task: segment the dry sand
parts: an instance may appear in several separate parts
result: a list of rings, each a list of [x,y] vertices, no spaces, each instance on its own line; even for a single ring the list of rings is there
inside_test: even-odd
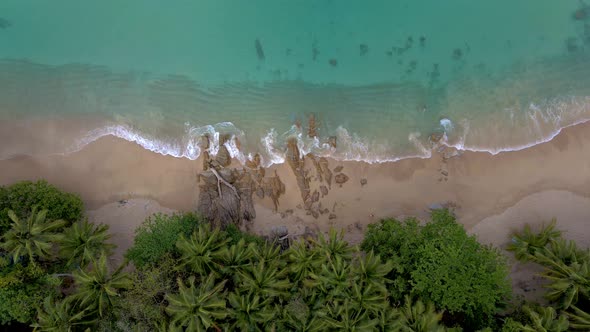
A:
[[[257,216],[250,229],[258,234],[268,233],[272,226],[286,225],[291,233],[300,234],[307,228],[324,231],[334,227],[347,229],[346,238],[353,243],[360,242],[367,225],[382,218],[413,215],[423,218],[428,217],[430,204],[453,203],[459,221],[483,242],[502,247],[508,241],[510,230],[519,228],[525,223],[537,224],[555,217],[567,235],[587,247],[590,229],[586,224],[590,213],[590,122],[565,129],[551,141],[519,151],[497,154],[468,152],[446,160],[440,152],[428,159],[409,159],[391,163],[375,164],[329,161],[331,170],[340,165],[349,179],[342,187],[334,184],[328,194],[319,201],[337,217],[329,220],[329,214],[323,214],[316,219],[298,207],[303,204],[292,170],[285,164],[272,167],[266,174],[276,171],[286,185],[287,193],[279,199],[279,212],[274,212],[271,200],[254,198]],[[63,189],[80,194],[87,206],[91,220],[108,223],[117,234],[115,240],[121,247],[128,247],[132,241],[133,229],[152,211],[193,211],[198,197],[197,176],[203,162],[164,156],[145,150],[136,144],[113,137],[104,137],[73,154],[36,157],[20,156],[0,161],[0,186],[21,180],[43,178]],[[130,200],[131,204],[120,207],[116,202],[122,199]],[[312,181],[312,192],[320,184]],[[4,143],[0,140],[0,151],[5,151]],[[308,159],[307,166],[314,174],[313,167]],[[524,268],[515,265],[515,274]],[[360,179],[366,179],[368,183],[362,187]],[[148,201],[150,208],[143,208]]]

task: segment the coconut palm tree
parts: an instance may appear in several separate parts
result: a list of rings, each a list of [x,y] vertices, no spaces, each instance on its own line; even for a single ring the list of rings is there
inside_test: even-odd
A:
[[[289,262],[288,269],[294,282],[299,282],[307,279],[311,272],[317,272],[322,262],[322,258],[317,250],[310,250],[305,242],[301,241],[298,241],[291,246],[286,253],[286,256]]]
[[[393,262],[389,260],[383,263],[379,255],[375,256],[372,250],[364,255],[362,255],[356,260],[355,269],[355,274],[357,274],[360,282],[370,285],[378,289],[383,293],[387,293],[386,285],[392,281],[386,278],[386,275],[392,271],[394,267]]]
[[[255,264],[252,264],[238,273],[241,283],[239,287],[243,290],[248,290],[265,298],[274,297],[279,297],[287,295],[287,290],[290,286],[290,282],[286,277],[286,270],[280,268],[278,261],[267,261],[263,260]]]
[[[568,331],[569,325],[567,318],[563,315],[558,316],[556,311],[551,307],[539,307],[535,310],[532,310],[529,306],[524,306],[523,310],[527,315],[530,321],[530,324],[524,325],[517,323],[516,325],[524,332],[563,332]]]
[[[179,290],[179,294],[167,294],[166,298],[169,303],[165,310],[172,318],[171,324],[175,327],[186,327],[188,331],[205,331],[211,327],[216,327],[219,331],[217,320],[224,319],[228,314],[226,307],[226,301],[220,296],[226,282],[215,284],[215,279],[213,275],[209,275],[202,283],[196,286],[194,276],[190,276],[188,288],[180,278],[178,280]]]
[[[323,302],[315,301],[305,301],[299,297],[293,299],[284,307],[282,315],[283,319],[283,323],[285,327],[293,331],[312,332],[316,332],[325,331],[328,327],[326,318],[325,320],[325,307],[323,306]],[[309,308],[308,303],[318,304],[316,308]]]
[[[587,262],[572,262],[569,266],[565,264],[550,253],[546,255],[541,255],[537,253],[536,258],[539,263],[547,267],[547,270],[543,272],[543,276],[551,282],[546,287],[550,289],[545,295],[548,300],[558,302],[561,308],[567,309],[572,305],[576,304],[580,295],[586,298],[590,295],[590,269]]]
[[[390,305],[385,305],[377,314],[377,321],[376,330],[380,332],[386,332],[399,331],[401,330],[402,322],[401,315],[400,311],[396,309],[391,307]]]
[[[108,272],[107,260],[106,256],[102,255],[97,261],[93,261],[86,270],[78,270],[73,273],[75,282],[77,286],[76,292],[73,296],[79,307],[85,310],[96,310],[100,317],[107,316],[112,308],[115,307],[120,296],[119,290],[128,288],[132,285],[130,279],[127,273],[123,272],[124,265],[122,265],[112,273]]]
[[[329,259],[333,259],[334,257],[339,256],[346,259],[350,259],[354,250],[354,247],[349,246],[347,242],[343,240],[343,232],[338,233],[335,229],[330,229],[327,239],[321,232],[319,235],[317,241],[314,241],[314,250],[317,250],[321,256],[325,256]]]
[[[590,331],[590,313],[584,311],[580,309],[573,305],[570,309],[574,312],[566,312],[567,317],[568,317],[570,322],[569,326],[571,329],[583,331]]]
[[[372,319],[368,313],[364,310],[359,308],[354,304],[346,300],[341,304],[333,304],[329,306],[328,305],[326,318],[325,318],[330,326],[337,331],[348,331],[353,332],[374,331],[378,323],[378,320],[374,318]]]
[[[271,304],[272,298],[263,298],[259,295],[252,292],[245,293],[233,292],[228,295],[228,301],[231,307],[228,311],[228,315],[232,320],[229,326],[230,331],[260,331],[271,330],[278,312],[277,308]]]
[[[18,218],[12,209],[8,211],[8,215],[12,222],[11,227],[2,238],[1,248],[7,251],[15,263],[22,257],[27,257],[29,261],[34,264],[36,258],[43,259],[50,257],[53,243],[59,240],[62,236],[54,231],[66,225],[64,220],[46,221],[48,210],[37,211],[34,207],[31,213],[26,220]]]
[[[235,285],[239,282],[239,272],[241,271],[251,264],[254,256],[255,244],[251,243],[247,245],[244,239],[240,239],[237,243],[229,247],[224,247],[218,250],[214,258],[217,263],[218,268],[223,278],[231,279]]]
[[[182,256],[181,261],[182,266],[187,266],[193,271],[203,276],[207,276],[211,273],[218,273],[220,267],[216,259],[216,255],[220,255],[218,251],[226,245],[228,241],[221,233],[219,229],[212,230],[208,224],[200,224],[197,230],[193,232],[187,240],[182,234],[176,244]]]
[[[112,237],[108,232],[108,225],[102,224],[97,225],[89,222],[87,219],[75,223],[64,231],[64,235],[60,243],[60,255],[67,260],[68,267],[74,264],[84,267],[94,260],[98,259],[101,255],[110,256],[115,246],[106,242]]]
[[[429,303],[425,305],[421,300],[419,300],[412,304],[412,300],[406,295],[404,305],[401,309],[401,331],[406,332],[441,332],[445,331],[445,327],[440,322],[444,313],[441,312],[436,312],[433,304]]]
[[[306,287],[315,287],[329,300],[327,301],[341,300],[349,297],[350,286],[352,282],[353,272],[351,264],[341,256],[337,255],[334,258],[321,266],[319,272],[310,272],[310,280],[305,282]]]
[[[38,309],[37,322],[30,326],[34,327],[34,331],[47,332],[69,332],[79,330],[81,326],[93,324],[95,322],[93,321],[83,319],[87,313],[85,310],[79,311],[74,309],[72,302],[67,298],[58,303],[51,297],[46,297],[43,303],[43,306]]]
[[[512,241],[506,249],[514,252],[515,256],[518,260],[526,261],[531,260],[535,261],[535,253],[538,251],[543,249],[548,244],[557,239],[561,236],[561,231],[555,229],[556,223],[556,219],[553,219],[549,225],[545,226],[537,233],[535,233],[531,230],[530,225],[526,224],[522,232],[513,234]]]

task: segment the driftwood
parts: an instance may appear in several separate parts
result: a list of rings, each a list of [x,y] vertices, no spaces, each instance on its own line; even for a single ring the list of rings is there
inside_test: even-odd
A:
[[[219,195],[221,198],[222,194],[220,183],[222,183],[229,187],[234,193],[239,200],[240,196],[236,188],[220,176],[216,169],[214,167],[210,167],[211,172],[214,174],[218,181],[218,189]]]

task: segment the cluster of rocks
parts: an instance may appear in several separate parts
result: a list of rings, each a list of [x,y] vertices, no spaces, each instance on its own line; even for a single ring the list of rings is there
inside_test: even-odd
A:
[[[256,156],[245,168],[230,168],[231,156],[224,144],[229,136],[220,137],[220,149],[213,160],[210,156],[208,150],[210,142],[208,136],[202,136],[201,147],[203,151],[203,171],[199,174],[198,179],[200,192],[197,207],[197,211],[203,216],[217,225],[224,227],[231,223],[238,225],[244,224],[248,227],[248,222],[256,217],[253,201],[253,193],[262,198],[266,196],[271,198],[275,206],[275,211],[278,207],[279,197],[285,193],[285,186],[276,173],[270,177],[265,177],[265,170],[260,165],[260,157]]]

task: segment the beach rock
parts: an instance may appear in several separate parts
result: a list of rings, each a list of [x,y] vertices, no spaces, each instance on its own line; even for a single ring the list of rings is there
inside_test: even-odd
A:
[[[321,211],[322,214],[326,214],[330,213],[330,210],[327,208],[325,208],[322,210]]]
[[[331,213],[328,218],[330,219],[328,220],[332,220],[337,218],[337,216],[335,214]]]
[[[308,135],[310,138],[314,138],[318,136],[317,131],[317,122],[314,114],[312,114],[309,116],[308,123]]]
[[[312,195],[311,198],[312,203],[318,202],[320,197],[320,193],[316,190],[315,190]]]
[[[328,160],[324,157],[319,158],[319,164],[321,168],[324,180],[328,183],[328,187],[331,188],[332,178],[332,172],[329,168],[329,164]]]
[[[203,171],[205,171],[209,169],[209,167],[211,160],[210,156],[208,151],[203,151],[202,154],[203,158],[202,160],[203,164],[202,165]]]
[[[337,147],[337,137],[335,136],[330,136],[328,139],[328,143],[330,147],[335,148]]]
[[[326,196],[328,193],[328,189],[325,185],[321,185],[323,186],[320,186],[320,191],[322,195],[322,197]]]
[[[246,164],[246,166],[252,169],[256,169],[260,166],[261,162],[260,154],[256,153],[253,158],[252,160],[247,160],[245,164]]]
[[[447,176],[448,176],[448,172],[444,170],[442,170],[441,173],[442,175]]]
[[[363,186],[367,185],[367,180],[366,178],[362,178],[360,181],[361,186]]]
[[[336,183],[341,185],[348,181],[349,179],[350,178],[346,175],[342,173],[340,173],[335,176],[335,181]]]
[[[220,166],[225,167],[229,166],[231,163],[231,157],[225,145],[221,145],[215,158],[215,160]]]
[[[430,204],[428,208],[431,210],[437,210],[442,209],[444,208],[443,204],[439,203],[433,203],[431,204]]]
[[[319,212],[314,210],[312,210],[311,213],[314,218],[314,219],[318,219],[319,217]]]
[[[335,167],[334,169],[334,173],[339,173],[343,170],[343,166],[340,165],[340,166]]]

